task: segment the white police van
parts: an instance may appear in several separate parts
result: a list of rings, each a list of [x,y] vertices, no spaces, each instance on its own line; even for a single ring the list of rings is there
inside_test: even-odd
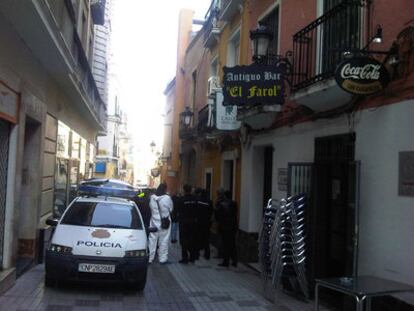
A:
[[[60,220],[49,219],[45,222],[52,226],[56,226],[49,248],[46,252],[45,265],[45,286],[54,286],[58,281],[78,280],[96,280],[121,281],[129,283],[136,289],[141,290],[145,287],[148,263],[147,242],[147,234],[139,210],[133,201],[121,198],[99,196],[95,197],[86,196],[75,198],[65,211]],[[148,231],[156,231],[156,228],[149,228]]]

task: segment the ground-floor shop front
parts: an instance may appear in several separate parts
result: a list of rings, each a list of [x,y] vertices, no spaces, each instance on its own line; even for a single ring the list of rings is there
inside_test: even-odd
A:
[[[374,110],[361,110],[352,115],[314,121],[277,129],[267,133],[252,136],[250,141],[243,146],[240,230],[253,238],[260,230],[265,202],[271,197],[278,200],[304,191],[309,198],[306,210],[307,254],[307,272],[311,288],[315,278],[361,275],[372,275],[413,285],[414,276],[412,266],[414,259],[410,239],[414,232],[412,224],[414,200],[412,187],[414,160],[414,146],[412,136],[412,117],[414,113],[414,101],[406,101],[395,104],[379,107]],[[412,301],[412,297],[408,294],[404,299]]]

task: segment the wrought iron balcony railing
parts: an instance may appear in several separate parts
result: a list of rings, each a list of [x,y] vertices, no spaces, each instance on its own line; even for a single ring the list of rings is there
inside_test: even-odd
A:
[[[181,122],[180,121],[179,128],[179,138],[183,140],[191,140],[195,138],[196,136],[196,128],[191,126],[187,126]]]
[[[332,77],[336,67],[343,58],[343,52],[347,50],[360,49],[363,43],[363,37],[365,14],[365,10],[369,10],[369,1],[357,0],[345,0],[295,34],[293,38],[293,91],[298,90],[311,85],[315,83]]]
[[[211,132],[213,128],[212,123],[212,114],[209,110],[211,109],[207,103],[199,112],[198,115],[198,120],[197,127],[199,136],[201,134],[209,133]]]

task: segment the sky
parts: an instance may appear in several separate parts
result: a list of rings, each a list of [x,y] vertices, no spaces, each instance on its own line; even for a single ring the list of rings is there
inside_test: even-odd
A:
[[[148,161],[152,161],[150,154],[150,142],[155,141],[157,151],[162,151],[163,117],[165,102],[165,97],[163,93],[167,85],[175,77],[178,21],[179,10],[183,8],[194,10],[196,19],[203,19],[212,0],[164,0],[154,1],[132,0],[113,0],[114,4],[112,22],[111,49],[113,68],[120,90],[120,100],[121,108],[127,113],[129,130],[132,134],[136,152],[135,161],[135,166],[148,166]]]

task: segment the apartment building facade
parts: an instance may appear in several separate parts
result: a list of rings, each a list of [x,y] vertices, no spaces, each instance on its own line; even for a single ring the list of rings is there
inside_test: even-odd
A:
[[[0,82],[1,92],[0,119],[1,129],[0,252],[0,267],[3,282],[11,282],[37,259],[41,259],[46,218],[57,213],[69,201],[71,191],[81,177],[89,175],[93,160],[96,136],[105,130],[106,108],[97,89],[91,70],[92,58],[93,26],[104,13],[103,1],[49,1],[2,1],[0,5],[0,39],[3,43],[0,55]]]
[[[405,1],[342,1],[326,0],[304,1],[229,1],[212,2],[213,19],[207,17],[203,30],[206,34],[205,47],[208,51],[211,65],[217,64],[217,70],[209,69],[219,77],[218,89],[223,88],[223,66],[233,68],[236,64],[232,52],[237,51],[240,65],[252,64],[252,52],[249,47],[249,31],[257,28],[258,23],[264,24],[272,34],[266,59],[267,65],[276,66],[282,61],[290,66],[286,76],[284,102],[272,104],[238,105],[237,119],[242,123],[238,135],[240,152],[232,150],[240,159],[240,172],[235,179],[240,181],[239,240],[239,251],[247,261],[257,260],[257,235],[261,226],[264,206],[269,198],[280,199],[299,193],[307,193],[308,275],[311,286],[316,277],[372,275],[411,284],[413,279],[411,265],[413,252],[409,241],[413,229],[409,222],[413,215],[412,175],[413,155],[412,125],[413,105],[413,39],[412,4]],[[371,95],[347,91],[335,79],[336,68],[347,61],[354,62],[356,58],[379,63],[386,70],[389,81]],[[198,135],[192,146],[198,145],[212,146],[214,137]],[[198,185],[203,187],[202,170],[213,165],[203,162],[198,170]],[[406,295],[403,300],[409,303],[413,299]],[[198,83],[209,86],[208,79]],[[398,12],[398,18],[389,11]]]

